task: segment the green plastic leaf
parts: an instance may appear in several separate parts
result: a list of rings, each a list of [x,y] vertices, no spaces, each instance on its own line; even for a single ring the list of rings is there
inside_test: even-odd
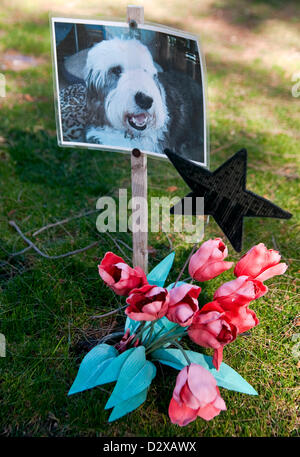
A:
[[[142,345],[133,350],[122,366],[116,385],[104,409],[109,409],[138,394],[150,385],[156,374],[156,369],[152,362],[146,361],[145,353],[145,349]]]
[[[216,380],[218,386],[231,390],[252,395],[258,395],[255,389],[241,376],[233,369],[224,363],[222,363],[218,372],[212,364],[212,357],[191,351],[186,351],[187,354],[191,362],[202,366],[212,373]],[[152,353],[152,360],[161,362],[161,363],[172,367],[179,370],[188,365],[186,360],[180,350],[171,348],[173,349],[158,349]]]
[[[96,346],[86,355],[82,361],[80,366],[76,377],[74,382],[69,391],[68,396],[85,390],[90,389],[98,385],[98,380],[100,376],[106,368],[114,359],[118,355],[118,351],[113,347],[109,345],[105,344],[101,344]]]
[[[147,275],[147,279],[150,285],[156,285],[160,287],[164,287],[165,282],[173,264],[175,255],[174,251],[171,253],[166,257]]]
[[[109,422],[115,421],[116,420],[131,412],[137,408],[143,403],[145,402],[147,396],[148,390],[147,388],[141,392],[134,396],[120,403],[114,407],[111,414],[109,418]]]

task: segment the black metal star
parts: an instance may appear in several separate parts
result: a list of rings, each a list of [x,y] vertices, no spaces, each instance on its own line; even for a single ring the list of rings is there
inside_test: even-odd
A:
[[[193,191],[186,197],[193,197],[192,203],[192,214],[196,215],[196,197],[204,197],[204,214],[213,216],[215,220],[229,240],[236,251],[240,253],[242,246],[243,222],[243,217],[266,217],[288,219],[292,217],[292,214],[282,209],[268,200],[246,189],[247,153],[246,148],[239,151],[216,170],[211,172],[195,163],[181,157],[166,148],[165,153],[184,180]],[[180,212],[179,208],[183,207],[183,200],[170,209],[172,214]]]

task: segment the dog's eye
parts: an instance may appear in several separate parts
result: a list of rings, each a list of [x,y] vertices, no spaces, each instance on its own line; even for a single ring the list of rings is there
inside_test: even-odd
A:
[[[111,73],[115,75],[116,76],[120,76],[120,75],[122,72],[122,68],[119,64],[118,66],[115,66],[110,69]]]

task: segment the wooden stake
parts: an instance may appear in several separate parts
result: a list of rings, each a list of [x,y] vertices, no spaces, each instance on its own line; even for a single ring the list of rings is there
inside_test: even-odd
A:
[[[131,21],[135,21],[138,24],[144,24],[144,7],[142,6],[128,5],[127,8],[127,20],[130,24]]]
[[[147,274],[148,270],[148,218],[147,195],[147,155],[142,153],[137,149],[133,149],[131,156],[131,175],[132,197],[142,197],[141,202],[144,202],[139,209],[139,213],[141,218],[140,225],[143,225],[144,231],[133,232],[133,266],[140,266]],[[144,8],[141,6],[127,6],[127,19],[130,24],[136,25],[144,23]]]

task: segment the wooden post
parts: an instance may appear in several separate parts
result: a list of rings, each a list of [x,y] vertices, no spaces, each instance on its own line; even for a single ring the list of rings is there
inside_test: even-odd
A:
[[[144,24],[144,7],[142,6],[128,5],[127,8],[127,20],[130,24],[131,21],[135,21],[138,24]]]
[[[148,218],[147,195],[147,155],[142,153],[137,149],[133,149],[131,156],[131,175],[132,197],[142,197],[144,204],[142,204],[139,210],[144,223],[144,231],[133,232],[133,266],[140,266],[145,271],[146,275],[148,271]],[[144,8],[141,6],[127,6],[127,21],[131,24],[133,20],[137,24],[144,24]]]

